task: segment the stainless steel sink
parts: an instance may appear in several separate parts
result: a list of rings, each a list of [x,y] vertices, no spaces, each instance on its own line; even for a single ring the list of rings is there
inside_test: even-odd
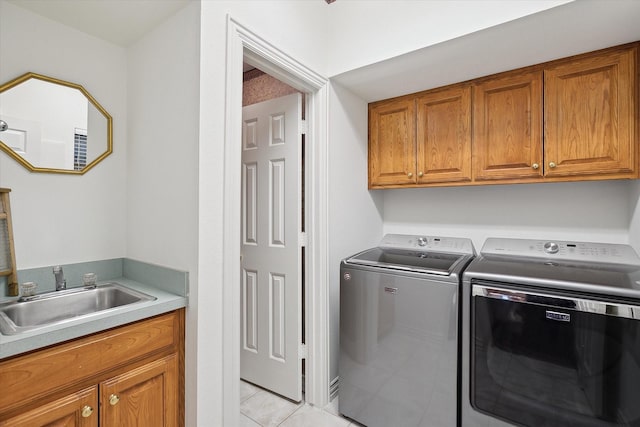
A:
[[[61,291],[56,291],[29,297],[24,301],[16,301],[0,304],[0,333],[7,335],[13,335],[84,317],[89,317],[96,314],[128,305],[157,299],[156,298],[115,283],[108,283],[92,288],[78,288]]]

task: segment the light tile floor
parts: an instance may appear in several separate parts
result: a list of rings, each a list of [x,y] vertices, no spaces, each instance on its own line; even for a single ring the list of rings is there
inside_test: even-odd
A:
[[[338,398],[334,399],[329,405],[321,409],[304,403],[295,403],[249,383],[241,380],[240,389],[241,394],[240,411],[240,427],[357,427],[359,424],[341,416],[338,411]]]

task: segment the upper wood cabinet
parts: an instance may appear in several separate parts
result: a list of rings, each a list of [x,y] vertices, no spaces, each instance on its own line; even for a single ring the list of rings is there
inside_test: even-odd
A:
[[[637,177],[637,160],[638,140],[635,134],[637,123],[636,100],[637,48],[627,48],[588,56],[546,68],[544,72],[545,98],[544,108],[545,120],[545,177],[566,177],[574,175],[613,175],[617,177]]]
[[[536,178],[542,177],[542,71],[525,73],[517,73],[485,81],[474,86],[474,116],[473,167],[475,180],[494,180]]]
[[[376,187],[390,185],[412,184],[416,182],[415,108],[415,102],[413,98],[380,103],[369,107],[369,187]]]
[[[382,188],[455,185],[477,185],[497,183],[546,182],[615,179],[634,179],[640,177],[640,150],[638,68],[638,42],[528,67],[441,88],[369,104],[369,188]]]
[[[445,90],[428,92],[417,98],[417,183],[456,182],[471,182],[471,89],[469,85],[451,87]]]

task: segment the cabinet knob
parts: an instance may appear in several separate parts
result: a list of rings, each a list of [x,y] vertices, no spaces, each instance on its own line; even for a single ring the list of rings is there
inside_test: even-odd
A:
[[[92,415],[93,411],[93,408],[90,406],[86,405],[82,408],[81,413],[82,417],[87,418]]]
[[[114,406],[115,405],[119,402],[119,397],[117,395],[113,394],[111,396],[110,394],[109,401],[110,405]]]
[[[555,168],[557,166],[554,162],[550,162],[549,165],[550,168]]]
[[[423,172],[421,171],[419,172],[418,173],[418,177],[422,177],[423,176]]]
[[[533,163],[532,166],[533,169],[535,170],[539,169],[539,164],[537,163]]]
[[[408,172],[407,175],[410,179],[413,175],[413,173],[412,172]]]

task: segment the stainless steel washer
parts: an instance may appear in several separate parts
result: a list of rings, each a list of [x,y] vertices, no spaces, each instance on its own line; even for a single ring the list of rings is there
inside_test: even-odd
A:
[[[525,426],[640,426],[640,286],[640,259],[630,246],[608,244],[512,239],[487,239],[479,256],[468,267],[463,276],[462,307],[462,370],[461,419],[463,427],[520,425]]]
[[[458,319],[458,296],[462,271],[476,253],[470,239],[423,236],[386,235],[379,246],[354,255],[341,263],[340,317],[339,410],[342,414],[370,427],[409,426],[455,426],[457,421]]]

